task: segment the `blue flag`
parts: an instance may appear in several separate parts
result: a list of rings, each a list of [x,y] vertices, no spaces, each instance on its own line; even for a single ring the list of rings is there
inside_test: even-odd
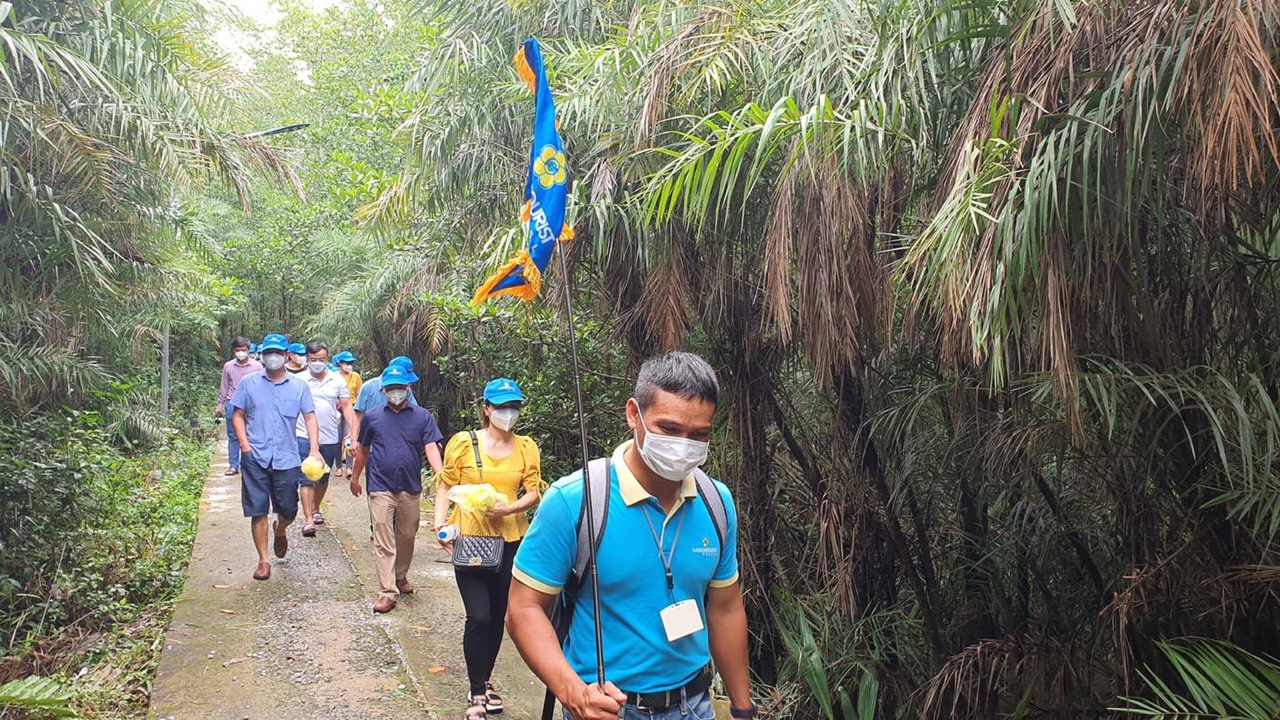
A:
[[[478,306],[493,296],[508,294],[530,301],[540,293],[542,277],[559,241],[573,238],[573,229],[564,225],[568,188],[568,170],[562,142],[558,132],[555,107],[538,42],[531,37],[514,56],[515,69],[535,97],[536,108],[534,134],[525,186],[525,202],[522,213],[528,236],[527,247],[487,279],[475,293],[471,304]]]

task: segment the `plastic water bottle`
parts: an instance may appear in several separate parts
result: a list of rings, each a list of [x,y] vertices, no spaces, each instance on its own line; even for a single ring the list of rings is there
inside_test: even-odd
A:
[[[449,524],[438,529],[437,534],[438,539],[442,542],[449,542],[454,540],[458,535],[458,529],[455,525]]]

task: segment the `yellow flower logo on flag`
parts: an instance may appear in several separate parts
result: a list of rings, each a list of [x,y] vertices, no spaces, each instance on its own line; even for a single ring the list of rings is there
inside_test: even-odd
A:
[[[558,151],[551,145],[547,145],[542,148],[538,158],[534,161],[533,169],[541,186],[548,189],[555,185],[563,184],[567,180],[566,159],[563,153]]]

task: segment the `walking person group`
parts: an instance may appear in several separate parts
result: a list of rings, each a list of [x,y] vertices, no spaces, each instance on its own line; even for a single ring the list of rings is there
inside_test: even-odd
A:
[[[566,720],[708,720],[714,716],[711,703],[712,662],[728,694],[733,718],[755,718],[747,667],[747,626],[737,562],[737,516],[729,488],[702,473],[719,397],[715,371],[696,354],[672,351],[644,362],[624,416],[633,437],[593,464],[590,486],[580,469],[547,488],[542,478],[540,449],[534,439],[514,431],[527,399],[515,379],[496,378],[485,385],[478,427],[453,434],[441,453],[444,436],[431,412],[417,403],[410,386],[419,380],[408,357],[398,357],[367,382],[354,372],[355,355],[339,352],[331,369],[325,343],[302,346],[301,370],[293,375],[286,355],[298,347],[274,333],[258,344],[263,369],[254,371],[247,341],[233,341],[235,359],[224,365],[218,412],[231,412],[229,436],[238,447],[243,506],[259,556],[254,579],[269,579],[268,534],[278,559],[288,552],[287,530],[302,504],[305,537],[325,522],[320,506],[332,467],[342,468],[342,445],[351,447],[350,493],[368,495],[374,562],[379,588],[374,613],[394,611],[400,596],[415,593],[409,578],[421,513],[423,460],[435,475],[433,518],[441,547],[450,554],[466,617],[461,643],[467,670],[466,720],[480,720],[504,710],[492,676],[506,629],[527,665],[562,705]],[[486,484],[498,498],[481,511],[450,501],[451,489]],[[563,592],[578,599],[564,608],[569,627],[553,627],[550,617]],[[600,634],[609,681],[596,685],[596,634]],[[324,463],[324,477],[309,482],[300,470],[304,457]],[[583,504],[597,497],[597,527],[585,526]],[[596,565],[583,571],[586,541],[596,544]],[[594,598],[589,573],[595,572],[600,597]]]

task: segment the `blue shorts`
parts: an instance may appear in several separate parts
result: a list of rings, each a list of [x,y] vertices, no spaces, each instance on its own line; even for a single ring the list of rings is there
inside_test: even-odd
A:
[[[299,467],[284,469],[265,468],[255,460],[250,452],[242,456],[241,473],[242,497],[242,508],[245,517],[264,516],[274,511],[281,520],[291,521],[297,516],[298,500],[297,488],[299,480],[303,476]]]
[[[300,473],[298,485],[306,485],[325,484],[329,482],[330,474],[329,470],[338,456],[339,443],[322,444],[318,446],[326,467],[326,473],[318,480],[313,482]],[[310,453],[310,443],[308,438],[296,438],[300,460],[308,457]]]

